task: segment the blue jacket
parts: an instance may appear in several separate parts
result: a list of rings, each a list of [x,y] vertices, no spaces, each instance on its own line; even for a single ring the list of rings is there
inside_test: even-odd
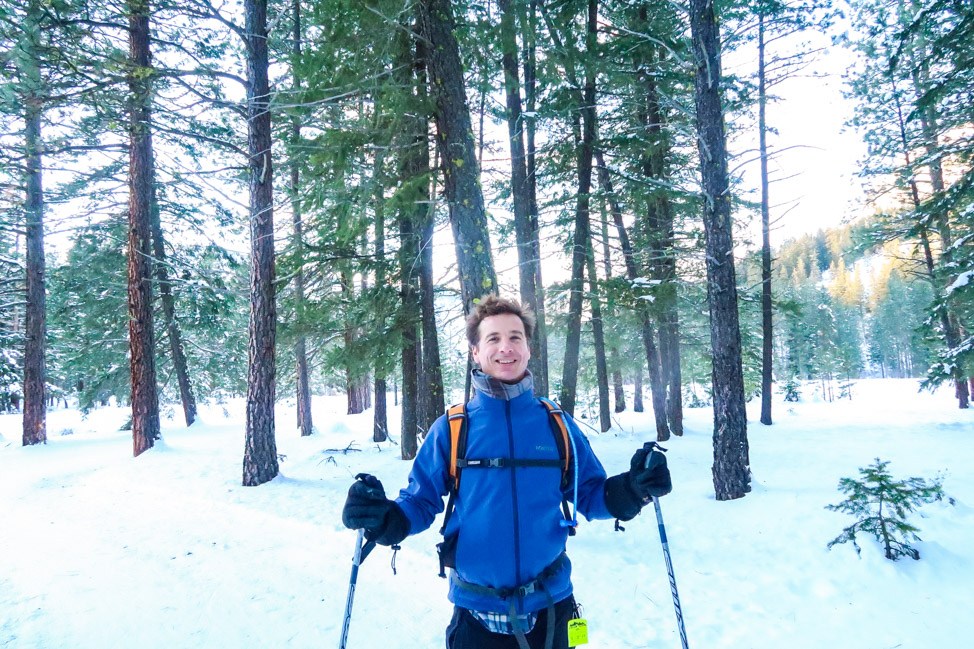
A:
[[[512,603],[518,613],[531,613],[547,607],[549,596],[556,602],[572,594],[570,561],[563,561],[563,567],[544,581],[548,594],[542,591],[507,599],[475,589],[464,588],[462,582],[498,589],[513,589],[533,581],[564,552],[569,529],[559,524],[564,518],[562,510],[561,468],[551,467],[463,468],[454,510],[444,534],[447,539],[456,534],[456,569],[450,573],[449,600],[458,606],[472,610],[508,613]],[[479,393],[467,404],[468,428],[466,457],[470,459],[500,458],[533,459],[558,459],[558,450],[545,407],[528,391],[507,402]],[[401,490],[397,502],[410,522],[410,535],[426,530],[444,507],[443,496],[449,492],[449,464],[450,432],[446,416],[441,416],[432,426],[414,462],[407,487]],[[578,475],[577,510],[589,519],[612,519],[604,500],[605,471],[574,421],[566,415],[565,419],[574,442]],[[573,501],[574,480],[563,494]]]

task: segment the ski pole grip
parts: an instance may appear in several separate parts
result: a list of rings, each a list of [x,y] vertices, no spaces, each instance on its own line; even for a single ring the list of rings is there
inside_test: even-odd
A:
[[[659,453],[667,450],[655,442],[645,442],[643,448],[649,451],[646,457],[644,468],[650,468],[655,465],[662,464],[663,462],[663,456]]]

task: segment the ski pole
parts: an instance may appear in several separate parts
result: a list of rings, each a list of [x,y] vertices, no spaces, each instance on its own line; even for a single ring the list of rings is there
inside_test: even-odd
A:
[[[366,543],[365,538],[365,529],[361,527],[358,531],[349,584],[339,649],[346,649],[348,633],[351,619],[352,609],[359,567],[364,560],[368,553],[374,546],[374,542],[370,541]]]
[[[677,586],[662,515],[658,497],[652,495],[658,526],[659,532],[672,594],[673,602],[683,649],[688,649],[688,645]],[[647,457],[645,467],[649,468],[654,453],[658,452],[657,449],[664,450],[654,442],[645,444],[650,447],[650,452]]]

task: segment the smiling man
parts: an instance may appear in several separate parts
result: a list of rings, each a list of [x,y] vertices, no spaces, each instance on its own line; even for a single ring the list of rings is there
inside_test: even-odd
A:
[[[351,487],[343,512],[343,524],[352,529],[364,528],[371,542],[395,546],[408,535],[425,531],[444,508],[443,497],[449,495],[440,547],[441,575],[450,567],[449,599],[456,607],[445,638],[447,649],[568,649],[568,625],[577,615],[565,543],[576,527],[576,511],[591,519],[632,519],[652,497],[670,493],[671,481],[664,456],[645,447],[633,454],[629,471],[609,478],[576,423],[552,402],[534,396],[532,375],[527,369],[534,326],[533,314],[513,300],[487,295],[468,317],[466,331],[476,368],[471,372],[476,394],[468,404],[456,406],[433,424],[414,462],[407,485],[394,502],[386,498],[380,481],[362,473]]]

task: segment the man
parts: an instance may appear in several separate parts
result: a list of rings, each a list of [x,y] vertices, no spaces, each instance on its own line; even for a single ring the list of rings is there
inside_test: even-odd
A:
[[[633,455],[629,471],[609,478],[575,423],[565,414],[571,444],[572,480],[567,484],[556,461],[559,457],[546,406],[533,395],[533,379],[527,368],[534,325],[533,315],[515,301],[487,295],[467,319],[467,335],[476,368],[471,375],[476,394],[466,407],[467,427],[466,458],[501,458],[490,467],[466,466],[445,525],[440,561],[450,568],[449,600],[456,606],[446,637],[447,649],[568,649],[568,622],[576,615],[565,545],[573,524],[561,506],[569,499],[586,518],[631,520],[653,496],[663,496],[672,489],[665,457],[644,447]],[[382,545],[397,545],[405,536],[426,530],[444,508],[443,498],[450,490],[451,435],[447,416],[436,420],[414,462],[407,485],[394,502],[386,498],[380,482],[372,476],[363,476],[351,486],[343,512],[343,524],[352,529],[364,528],[368,538]]]

